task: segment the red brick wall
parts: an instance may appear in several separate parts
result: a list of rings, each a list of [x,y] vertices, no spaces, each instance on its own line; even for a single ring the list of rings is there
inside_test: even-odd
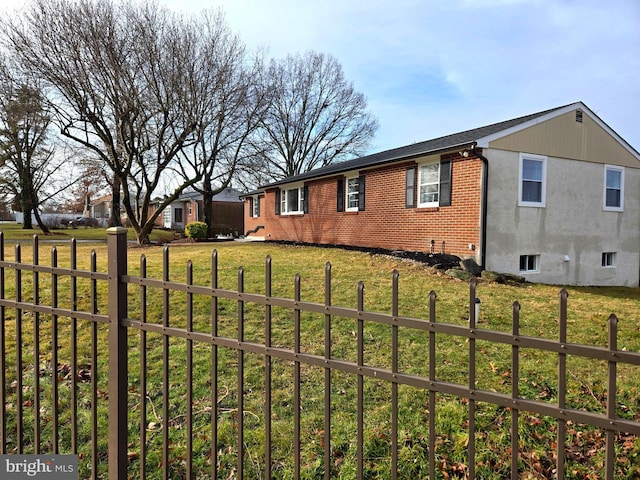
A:
[[[446,157],[452,160],[452,183],[451,206],[426,209],[414,208],[405,208],[405,176],[407,167],[416,165],[415,161],[410,161],[361,172],[366,175],[365,210],[356,212],[336,212],[337,180],[338,176],[306,182],[309,190],[309,213],[304,215],[275,215],[275,189],[268,190],[261,202],[260,218],[248,218],[248,199],[245,203],[245,231],[262,224],[266,227],[255,234],[271,240],[280,240],[327,244],[347,245],[413,251],[429,251],[433,239],[436,252],[440,252],[444,240],[446,253],[467,257],[477,255],[480,239],[481,173],[482,161],[474,157],[464,158],[457,155]],[[469,250],[469,243],[477,246],[475,251]]]

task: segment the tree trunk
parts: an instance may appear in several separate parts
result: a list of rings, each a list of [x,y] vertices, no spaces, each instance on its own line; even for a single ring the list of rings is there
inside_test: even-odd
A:
[[[33,229],[32,220],[32,215],[33,207],[32,203],[31,198],[27,193],[23,187],[20,193],[20,201],[21,209],[23,213],[23,229],[29,230]]]
[[[23,225],[22,229],[26,229],[29,230],[33,229],[32,222],[32,210],[29,206],[25,206],[24,203],[22,208],[23,214]]]
[[[139,245],[147,245],[151,243],[150,240],[150,234],[153,227],[153,223],[148,223],[146,226],[137,231],[136,230],[137,241]]]
[[[212,201],[213,195],[210,189],[206,189],[203,193],[203,209],[204,223],[207,223],[208,238],[215,238],[214,223]]]
[[[37,207],[36,206],[33,210],[36,220],[37,223],[43,234],[47,235],[51,233],[50,231],[44,223],[41,218]]]
[[[121,184],[120,179],[115,173],[113,177],[112,192],[112,196],[111,215],[109,221],[109,226],[112,227],[118,226],[122,226],[120,205],[121,203],[121,195],[120,190]]]

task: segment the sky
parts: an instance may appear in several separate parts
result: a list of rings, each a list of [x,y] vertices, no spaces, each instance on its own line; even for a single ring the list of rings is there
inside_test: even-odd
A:
[[[341,63],[346,77],[367,97],[369,110],[379,120],[379,128],[368,153],[394,148],[576,102],[582,101],[637,151],[640,147],[640,0],[432,0],[157,0],[162,6],[195,15],[205,9],[223,8],[229,25],[251,49],[267,48],[270,56],[278,58],[311,50],[331,54]],[[21,0],[0,0],[0,5],[21,4]]]

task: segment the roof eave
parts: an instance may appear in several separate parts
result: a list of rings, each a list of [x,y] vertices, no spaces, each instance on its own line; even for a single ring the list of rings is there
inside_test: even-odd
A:
[[[295,177],[291,177],[268,184],[260,186],[260,189],[265,189],[274,188],[283,185],[304,182],[311,180],[316,180],[324,178],[328,178],[351,171],[362,171],[394,163],[406,161],[427,155],[435,155],[447,152],[454,152],[459,150],[476,146],[476,141],[468,141],[457,144],[454,144],[435,149],[423,150],[406,155],[400,155],[393,157],[388,157],[382,160],[368,164],[362,165],[358,167],[348,166],[344,168],[335,170],[325,174],[321,172],[317,175],[312,175],[313,171]],[[333,164],[336,166],[341,164]]]

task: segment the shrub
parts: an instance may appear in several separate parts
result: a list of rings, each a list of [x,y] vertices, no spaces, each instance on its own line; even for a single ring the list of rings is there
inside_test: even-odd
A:
[[[193,222],[186,225],[185,230],[185,235],[189,238],[199,239],[202,238],[207,238],[208,234],[208,228],[206,223],[202,222]]]

